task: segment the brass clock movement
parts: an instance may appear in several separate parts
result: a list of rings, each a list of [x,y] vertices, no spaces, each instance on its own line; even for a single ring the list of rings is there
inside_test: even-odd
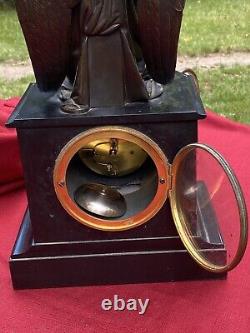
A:
[[[208,145],[198,143],[198,124],[206,115],[199,93],[197,80],[190,71],[179,73],[175,71],[179,33],[185,0],[72,0],[58,1],[18,0],[16,4],[19,18],[26,40],[36,77],[36,83],[30,86],[6,125],[17,129],[28,197],[28,206],[10,260],[10,267],[14,289],[60,286],[170,281],[192,279],[225,278],[227,272],[237,266],[244,254],[247,243],[247,213],[244,198],[235,174],[222,156]]]

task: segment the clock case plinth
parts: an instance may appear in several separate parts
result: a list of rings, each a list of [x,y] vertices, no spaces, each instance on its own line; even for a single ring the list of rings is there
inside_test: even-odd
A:
[[[165,88],[164,95],[150,103],[135,103],[121,107],[93,109],[84,114],[65,114],[60,109],[60,102],[56,95],[41,93],[35,84],[30,86],[8,121],[7,126],[16,128],[20,147],[28,199],[28,208],[24,216],[10,260],[10,268],[14,289],[89,285],[136,283],[225,278],[226,274],[216,274],[208,272],[197,265],[183,246],[175,228],[168,199],[157,215],[144,225],[127,231],[119,232],[107,232],[91,229],[74,220],[64,209],[58,201],[53,184],[53,172],[56,159],[62,148],[75,136],[93,127],[114,125],[130,127],[145,134],[157,143],[171,162],[178,151],[187,144],[197,142],[198,138],[197,128],[198,120],[205,118],[205,112],[194,82],[191,76],[176,73],[175,80]],[[211,216],[212,207],[200,217],[204,229],[208,228],[206,216]],[[212,229],[210,224],[211,238],[216,233],[217,227],[215,223]],[[223,243],[218,251],[223,251]]]

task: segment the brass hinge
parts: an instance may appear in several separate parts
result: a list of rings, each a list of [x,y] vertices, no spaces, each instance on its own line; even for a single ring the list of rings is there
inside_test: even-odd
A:
[[[172,166],[173,165],[169,164],[168,171],[168,189],[171,190],[172,190],[172,177],[173,179],[172,170]]]

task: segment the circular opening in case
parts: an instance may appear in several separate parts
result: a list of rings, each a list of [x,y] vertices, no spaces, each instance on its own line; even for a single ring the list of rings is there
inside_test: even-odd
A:
[[[146,222],[158,212],[166,200],[168,191],[168,164],[164,154],[156,143],[140,132],[125,127],[99,127],[82,133],[72,139],[62,150],[57,158],[54,173],[54,185],[57,196],[64,209],[76,220],[90,227],[107,231],[118,231],[133,228]]]

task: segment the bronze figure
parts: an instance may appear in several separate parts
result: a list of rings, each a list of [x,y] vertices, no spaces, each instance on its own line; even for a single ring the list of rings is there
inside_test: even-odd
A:
[[[159,96],[163,90],[161,84],[167,84],[174,78],[177,54],[178,42],[184,4],[186,0],[55,0],[51,1],[43,0],[17,0],[16,5],[19,18],[25,37],[39,88],[43,91],[56,91],[60,88],[60,96],[63,101],[63,110],[70,112],[80,112],[93,107],[120,106],[131,102],[142,101]]]

